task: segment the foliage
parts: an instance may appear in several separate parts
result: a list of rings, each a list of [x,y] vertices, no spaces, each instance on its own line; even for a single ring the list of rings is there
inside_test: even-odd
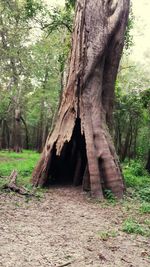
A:
[[[149,124],[149,102],[148,98],[149,94],[149,74],[145,71],[140,66],[136,66],[134,62],[131,61],[124,56],[120,68],[116,84],[116,97],[115,101],[114,122],[114,139],[116,148],[121,160],[123,161],[127,158],[133,158],[140,157],[146,159],[147,157],[149,146],[149,135],[150,131]]]
[[[124,163],[123,165],[123,169],[126,185],[128,187],[130,187],[136,189],[136,196],[140,197],[140,199],[150,202],[150,176],[145,169],[141,161],[133,161],[133,159],[130,163],[128,162]]]
[[[26,0],[25,3],[25,8],[24,6],[25,10],[25,18],[30,18],[30,19],[35,17],[44,7],[42,4],[41,0],[36,1],[34,0]]]
[[[140,212],[144,214],[150,214],[150,203],[144,202],[143,202],[140,207]],[[150,191],[149,194],[150,196]],[[150,202],[150,201],[149,200],[149,202]]]
[[[49,15],[51,20],[52,21],[48,24],[47,22],[44,26],[48,30],[49,34],[52,32],[57,30],[66,28],[70,33],[72,32],[73,20],[73,12],[71,8],[69,9],[64,8],[62,9],[57,7],[53,9]]]
[[[129,53],[131,49],[131,48],[133,45],[133,39],[132,30],[134,26],[134,22],[135,18],[134,17],[132,7],[132,2],[130,5],[130,11],[128,21],[127,27],[125,35],[125,51]]]
[[[128,219],[126,219],[123,224],[122,228],[122,232],[123,231],[129,234],[138,234],[140,235],[149,237],[150,235],[150,230],[147,228],[143,226],[136,221],[130,218]]]
[[[143,201],[146,201],[150,203],[150,182],[149,183],[147,189],[146,187],[138,190],[138,194]],[[150,177],[149,180],[150,181]]]
[[[2,55],[0,63],[1,75],[0,98],[0,125],[3,120],[5,125],[0,130],[0,135],[4,133],[5,140],[2,140],[3,144],[2,148],[9,147],[9,141],[13,140],[14,124],[14,116],[16,108],[21,110],[21,115],[24,119],[30,140],[30,148],[35,148],[40,149],[37,144],[40,143],[40,147],[42,147],[52,123],[53,117],[57,107],[61,86],[60,82],[61,78],[61,73],[64,68],[64,63],[68,55],[69,45],[69,34],[57,29],[56,24],[54,27],[50,35],[47,35],[47,30],[43,26],[45,19],[52,22],[52,17],[59,19],[53,10],[49,10],[43,5],[41,1],[35,0],[30,0],[28,1],[10,1],[10,3],[3,1],[0,6],[3,11],[1,36],[0,51]],[[22,144],[24,147],[25,141],[25,129],[22,123]],[[62,8],[63,20],[67,15]],[[38,36],[36,36],[37,28],[39,31]]]
[[[75,6],[76,0],[65,0],[66,9],[67,8],[71,8],[69,7],[75,8]]]
[[[109,203],[115,204],[116,200],[115,196],[114,195],[111,190],[107,189],[105,189],[104,192],[104,194]]]
[[[149,176],[144,167],[143,167],[141,162],[139,161],[132,160],[132,161],[125,163],[124,163],[123,167],[124,173],[126,180],[127,186],[131,187],[135,187],[148,186],[149,180]]]

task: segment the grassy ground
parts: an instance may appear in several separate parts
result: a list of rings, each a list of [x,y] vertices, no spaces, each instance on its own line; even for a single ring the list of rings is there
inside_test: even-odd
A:
[[[150,210],[150,177],[143,167],[141,162],[137,161],[131,161],[130,164],[127,162],[123,164],[123,170],[127,187],[127,193],[123,201],[119,202],[119,204],[124,213],[124,219],[122,225],[122,231],[123,231],[129,234],[138,234],[144,236],[150,236],[150,222],[149,218]],[[9,176],[12,170],[17,170],[18,174],[17,183],[27,188],[27,189],[31,189],[31,176],[34,168],[40,156],[37,152],[29,151],[24,150],[23,153],[18,154],[13,152],[4,151],[0,151],[0,188],[8,181],[5,177]],[[109,204],[113,206],[118,205],[118,204],[111,192],[107,189],[106,194],[108,200],[100,205],[107,208]],[[106,238],[113,235],[113,233],[108,233],[99,233],[102,238]]]
[[[33,151],[27,150],[29,151],[25,150],[21,153],[19,153],[4,151],[0,151],[0,177],[2,177],[9,176],[14,169],[18,171],[18,177],[17,181],[19,185],[20,184],[28,188],[30,188],[31,184],[30,183],[32,173],[35,166],[40,156],[40,154]],[[7,181],[4,179],[0,178],[0,186],[2,186]]]

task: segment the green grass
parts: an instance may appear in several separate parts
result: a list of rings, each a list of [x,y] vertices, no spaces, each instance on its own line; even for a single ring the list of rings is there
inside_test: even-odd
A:
[[[136,221],[130,218],[129,218],[125,220],[122,227],[122,231],[127,233],[130,234],[135,234],[144,236],[149,237],[150,237],[150,232],[149,228],[142,225]]]
[[[116,199],[114,195],[111,190],[106,189],[105,191],[104,189],[104,193],[106,200],[107,198],[108,203],[113,204],[115,205],[116,203]]]
[[[30,181],[32,174],[34,168],[40,156],[39,152],[38,154],[37,152],[24,150],[22,153],[18,153],[5,151],[0,151],[0,176],[9,176],[14,168],[17,172],[18,170],[18,176],[17,180],[18,184],[20,184],[27,187],[30,187]],[[2,186],[5,182],[6,184],[6,179],[0,178],[0,186]]]
[[[104,241],[106,241],[110,238],[118,237],[116,236],[118,235],[116,231],[110,230],[112,231],[100,231],[97,233],[101,240],[102,239]]]
[[[144,202],[141,204],[139,211],[140,209],[140,213],[145,214],[150,214],[150,203]]]
[[[150,202],[150,176],[145,169],[143,163],[139,161],[133,161],[133,159],[130,163],[130,164],[127,162],[123,164],[123,171],[127,188],[131,188],[133,197],[140,199],[141,201]]]
[[[146,219],[144,222],[144,224],[148,226],[150,229],[150,219]]]

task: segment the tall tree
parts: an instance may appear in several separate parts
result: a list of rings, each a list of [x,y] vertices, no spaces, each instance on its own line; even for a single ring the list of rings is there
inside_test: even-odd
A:
[[[11,141],[11,147],[18,153],[21,149],[22,144],[21,137],[22,105],[24,93],[27,91],[27,60],[31,59],[28,52],[25,44],[28,40],[29,30],[29,21],[25,15],[25,10],[24,3],[17,1],[9,0],[11,1],[1,1],[0,6],[1,11],[0,20],[0,38],[1,36],[0,45],[0,50],[2,54],[0,63],[2,78],[1,80],[2,90],[6,92],[4,93],[9,96],[9,103],[7,106],[6,115],[9,115],[9,122],[8,127]],[[5,115],[4,120],[6,121],[6,117]]]
[[[105,0],[78,0],[76,6],[76,13],[74,25],[73,39],[67,84],[64,89],[54,130],[48,137],[41,159],[34,172],[33,181],[33,185],[44,185],[51,180],[50,176],[57,181],[71,180],[76,185],[83,184],[83,189],[90,189],[92,196],[103,199],[103,189],[107,188],[111,190],[116,196],[121,197],[124,190],[124,184],[117,156],[108,129],[106,122],[111,116],[113,104],[114,92],[114,87],[119,63],[123,47],[124,41],[125,30],[127,23],[129,8],[129,0]]]
[[[34,1],[30,0],[21,1],[15,0],[6,1],[2,0],[0,2],[0,51],[2,55],[0,59],[1,81],[1,85],[0,89],[3,102],[1,105],[0,109],[3,113],[0,112],[0,133],[0,148],[11,148],[17,152],[21,151],[23,144],[22,125],[24,125],[26,143],[25,147],[28,148],[29,143],[28,128],[24,115],[25,115],[25,99],[28,94],[33,88],[31,80],[32,80],[31,73],[31,66],[33,62],[30,46],[34,42],[31,39],[31,32],[34,26],[33,19],[40,15],[43,9],[44,9],[38,0]]]

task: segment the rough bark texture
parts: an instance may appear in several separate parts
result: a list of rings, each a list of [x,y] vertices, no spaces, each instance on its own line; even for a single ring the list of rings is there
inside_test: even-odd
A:
[[[45,185],[54,179],[56,181],[69,181],[77,185],[83,183],[83,189],[91,190],[91,195],[103,199],[103,189],[111,189],[114,194],[118,197],[123,196],[124,186],[123,179],[118,160],[106,122],[110,120],[112,111],[114,94],[114,87],[119,63],[123,47],[125,30],[127,22],[129,7],[129,0],[77,0],[76,12],[72,44],[72,48],[68,76],[67,83],[64,89],[56,123],[53,132],[49,135],[41,158],[33,174],[33,184],[36,186],[41,185]]]

